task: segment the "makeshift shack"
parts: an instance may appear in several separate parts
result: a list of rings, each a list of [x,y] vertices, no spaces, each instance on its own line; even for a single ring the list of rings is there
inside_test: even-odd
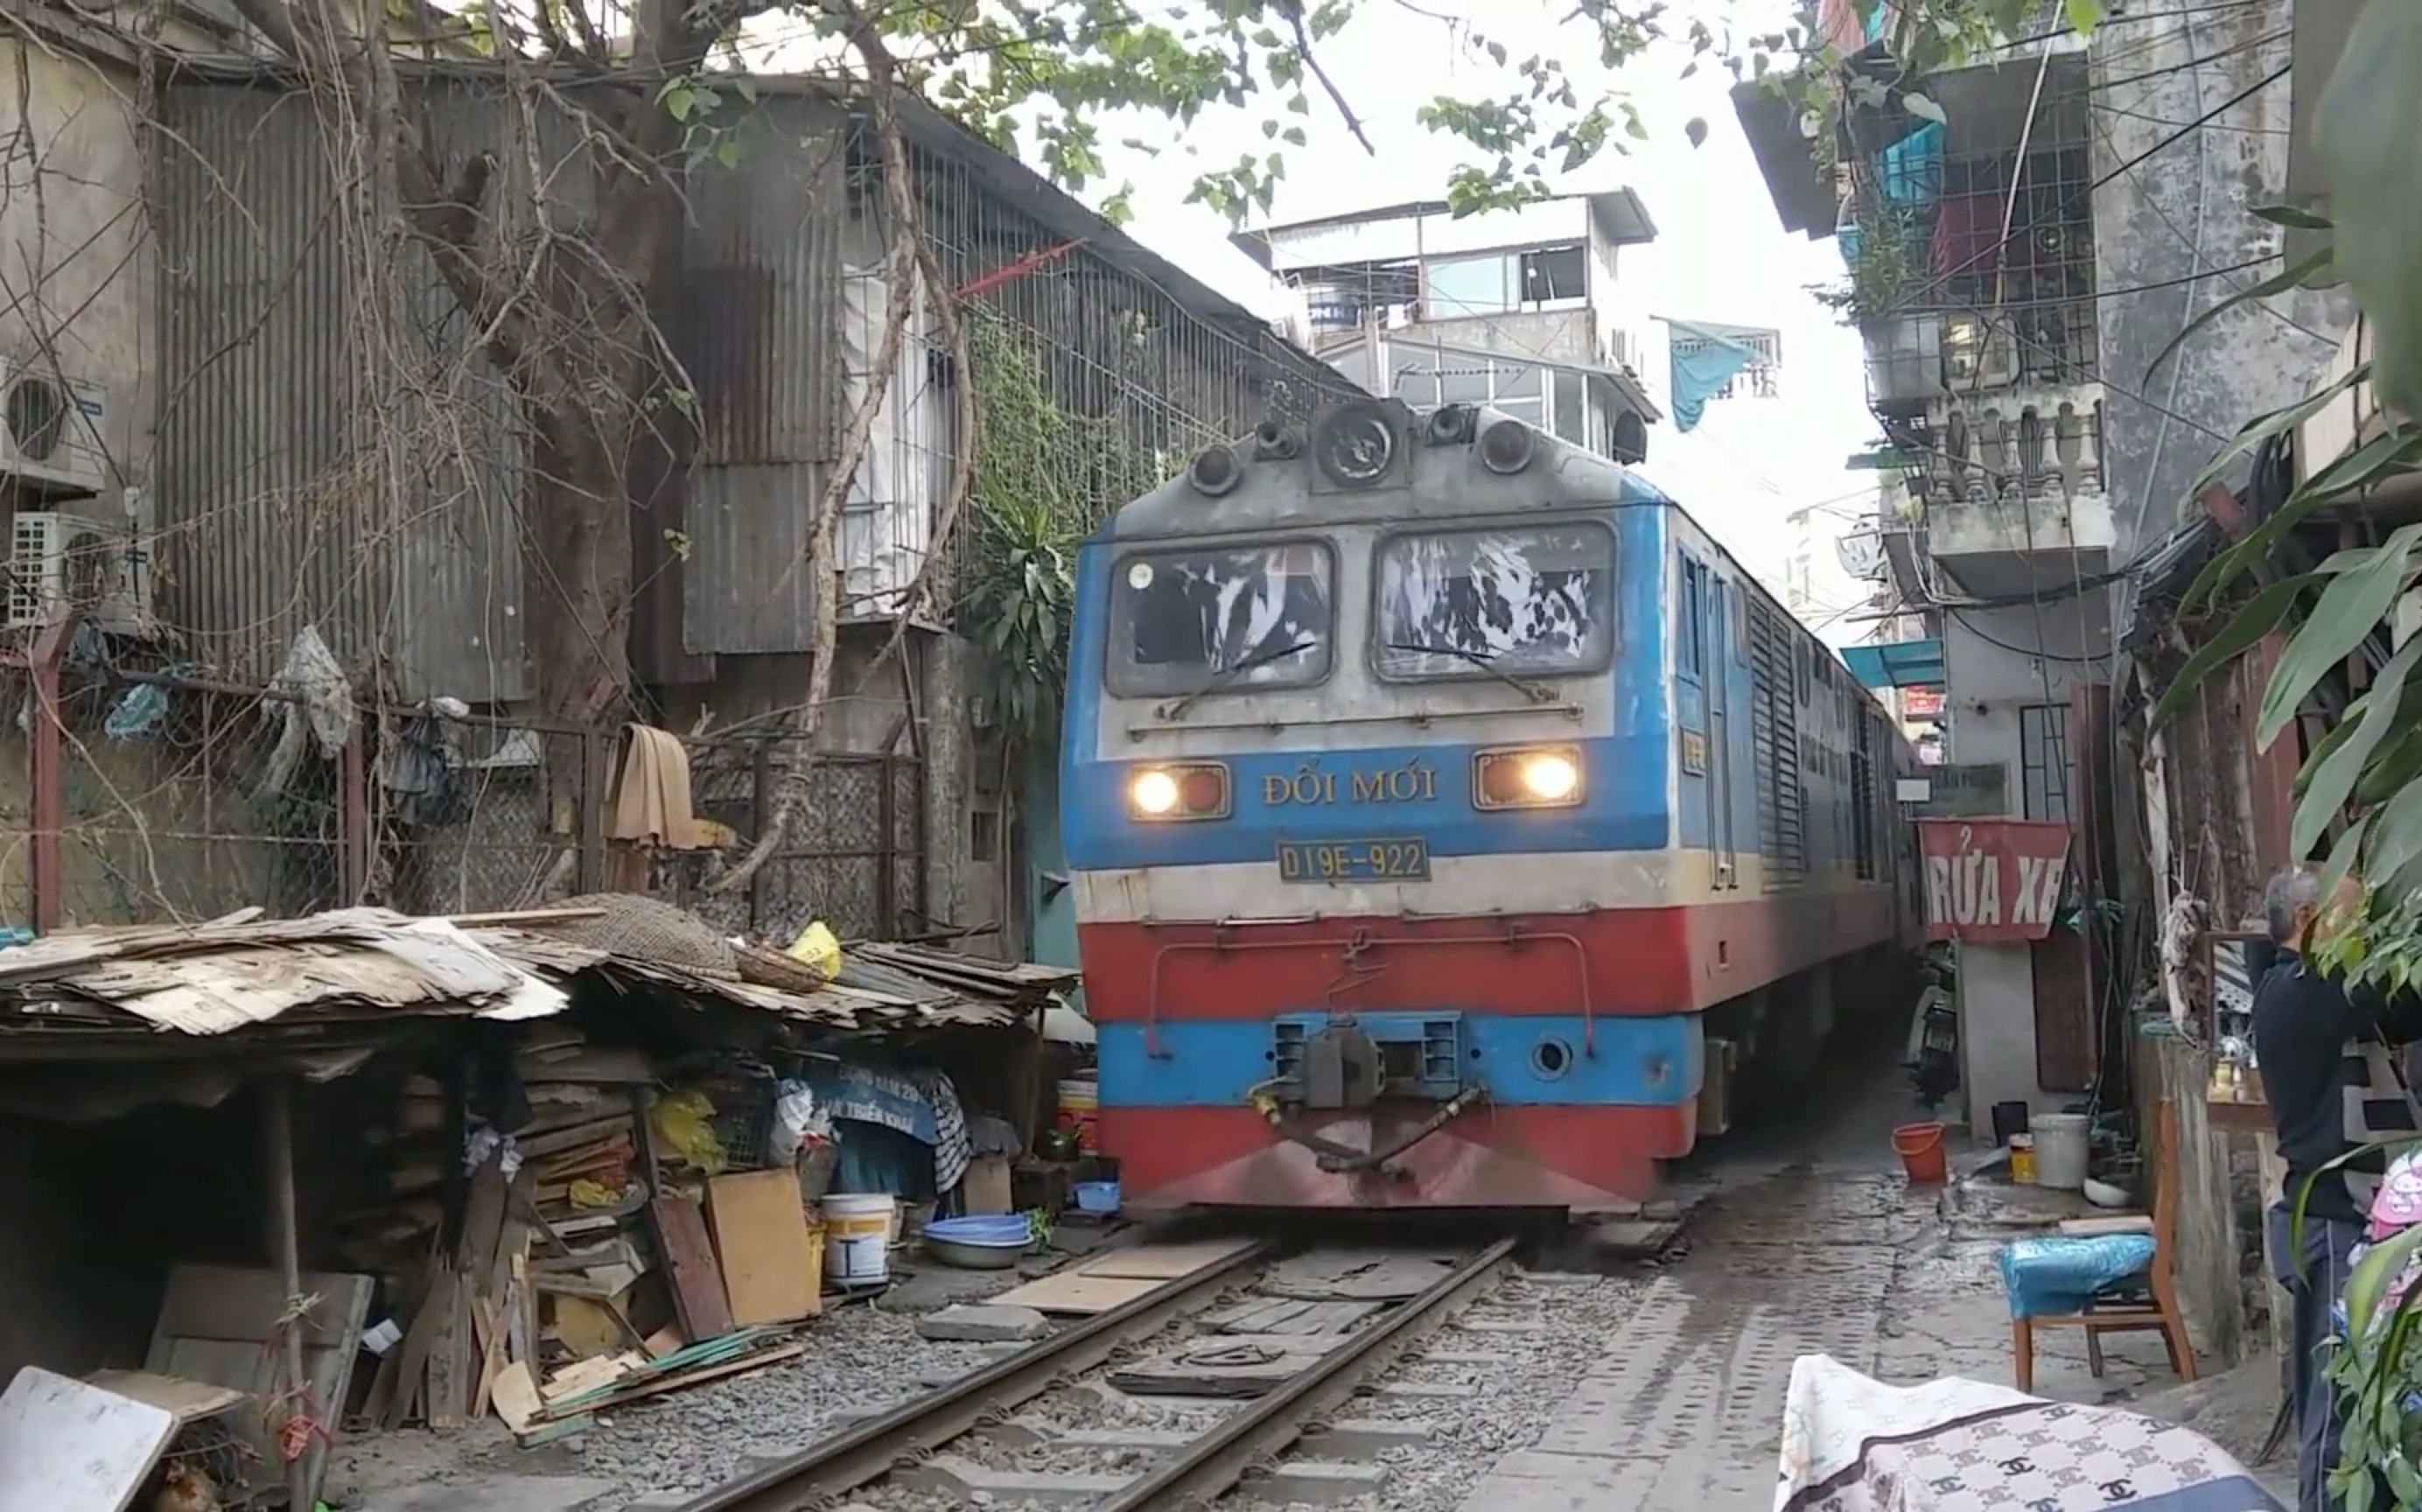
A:
[[[0,1245],[0,1381],[26,1380],[23,1402],[0,1403],[0,1437],[89,1391],[130,1404],[124,1455],[148,1483],[284,1491],[308,1507],[336,1436],[411,1423],[443,1427],[494,1412],[530,1443],[574,1429],[597,1410],[771,1362],[813,1347],[797,1330],[825,1305],[817,1200],[851,1179],[920,1202],[964,1203],[983,1140],[1022,1150],[1032,1141],[1042,1063],[1032,1026],[1065,975],[897,947],[859,947],[838,980],[751,981],[743,958],[778,953],[727,941],[665,905],[630,898],[449,921],[359,908],[281,921],[239,915],[197,926],[78,930],[0,950],[0,1189],[16,1221]],[[825,1105],[868,1086],[918,1094],[899,1103],[922,1162],[873,1141]],[[687,960],[634,925],[689,939]]]

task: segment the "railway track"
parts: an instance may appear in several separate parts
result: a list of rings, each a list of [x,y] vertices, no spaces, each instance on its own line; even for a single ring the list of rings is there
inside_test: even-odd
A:
[[[1235,1399],[1181,1398],[1169,1414],[1187,1427],[1088,1429],[1061,1426],[1040,1409],[1053,1396],[1088,1391],[1119,1394],[1102,1382],[1119,1362],[1189,1336],[1196,1346],[1255,1347],[1256,1334],[1224,1334],[1208,1319],[1242,1317],[1303,1297],[1282,1280],[1288,1267],[1318,1266],[1323,1253],[1258,1245],[1118,1308],[1034,1343],[968,1376],[740,1477],[688,1504],[682,1512],[810,1512],[851,1501],[930,1507],[938,1492],[950,1504],[1045,1505],[1093,1512],[1161,1512],[1206,1505],[1234,1491],[1250,1500],[1260,1477],[1302,1448],[1313,1458],[1290,1470],[1297,1476],[1331,1476],[1342,1495],[1367,1489],[1368,1469],[1330,1464],[1321,1443],[1340,1410],[1415,1350],[1427,1336],[1496,1288],[1513,1268],[1514,1239],[1450,1258],[1435,1256],[1441,1273],[1418,1293],[1370,1311],[1312,1350],[1297,1337],[1282,1359],[1304,1361],[1282,1378]],[[1091,1453],[1109,1473],[1038,1474],[983,1472],[983,1458],[1006,1446],[1042,1453]]]

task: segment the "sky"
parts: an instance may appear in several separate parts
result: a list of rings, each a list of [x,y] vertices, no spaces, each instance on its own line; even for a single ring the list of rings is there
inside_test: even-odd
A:
[[[1502,87],[1510,73],[1464,55],[1437,16],[1486,16],[1486,30],[1520,56],[1536,50],[1562,56],[1583,86],[1605,83],[1628,94],[1651,134],[1621,156],[1610,150],[1559,188],[1588,193],[1628,186],[1641,194],[1659,232],[1656,243],[1621,253],[1625,307],[1651,314],[1773,328],[1783,333],[1779,398],[1718,401],[1691,433],[1677,434],[1670,418],[1651,431],[1646,472],[1780,594],[1794,512],[1815,506],[1814,620],[1851,607],[1862,591],[1835,563],[1830,539],[1873,507],[1875,475],[1846,469],[1845,459],[1871,443],[1858,335],[1806,291],[1844,275],[1835,244],[1783,232],[1727,95],[1730,74],[1715,65],[1681,80],[1686,49],[1641,58],[1612,79],[1588,59],[1570,57],[1584,28],[1555,24],[1573,0],[1365,0],[1354,23],[1315,55],[1357,112],[1378,153],[1365,153],[1316,89],[1309,146],[1293,150],[1268,221],[1282,223],[1442,196],[1456,145],[1418,126],[1414,110],[1435,94],[1480,95]],[[1195,166],[1266,149],[1256,113],[1207,118],[1186,134],[1197,157],[1166,150],[1156,158],[1111,147],[1109,179],[1137,184],[1130,233],[1243,305],[1280,319],[1289,307],[1258,266],[1229,244],[1225,217],[1183,201]],[[1778,24],[1784,8],[1751,0],[1683,0],[1674,24],[1691,14]],[[1869,626],[1846,615],[1822,632],[1837,645],[1862,638]],[[1709,128],[1701,146],[1691,147],[1683,126],[1696,117]],[[1661,362],[1663,329],[1640,331]],[[1158,122],[1137,122],[1137,134],[1160,130]]]

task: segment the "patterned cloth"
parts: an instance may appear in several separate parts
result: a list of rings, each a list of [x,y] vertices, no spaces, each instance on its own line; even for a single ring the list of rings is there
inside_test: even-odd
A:
[[[2413,1140],[2422,1125],[2397,1053],[2377,1043],[2358,1042],[2347,1046],[2345,1063],[2344,1126],[2347,1142],[2358,1145],[2375,1145]],[[2361,1171],[2352,1161],[2343,1169],[2346,1187],[2358,1211],[2368,1210],[2383,1183],[2380,1170]]]
[[[1823,1356],[1802,1356],[1795,1362],[1786,1406],[1775,1512],[2079,1512],[2124,1506],[2143,1512],[2284,1512],[2280,1505],[2228,1456],[2191,1430],[2115,1409],[2051,1403],[2001,1387],[1952,1378],[1911,1388],[1888,1387]]]

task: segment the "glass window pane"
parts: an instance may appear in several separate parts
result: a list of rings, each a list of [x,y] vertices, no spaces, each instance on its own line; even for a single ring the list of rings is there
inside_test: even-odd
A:
[[[1583,299],[1586,293],[1586,260],[1582,247],[1576,245],[1525,254],[1521,260],[1522,300],[1534,304]]]
[[[1506,400],[1541,400],[1545,390],[1546,376],[1543,370],[1534,366],[1499,363],[1494,365],[1494,401],[1502,406]]]
[[[1326,543],[1298,543],[1132,555],[1113,565],[1111,642],[1107,680],[1117,694],[1144,697],[1191,693],[1216,678],[1222,691],[1298,685],[1325,677],[1331,655],[1333,558]]]
[[[1504,312],[1514,307],[1509,277],[1511,260],[1501,253],[1483,257],[1432,260],[1427,271],[1429,315],[1435,319],[1450,319],[1463,315]]]
[[[1467,358],[1443,358],[1438,370],[1439,402],[1476,405],[1487,402],[1491,392],[1491,375],[1488,367]]]
[[[1589,443],[1585,400],[1585,380],[1576,373],[1555,373],[1551,378],[1553,433],[1564,441],[1585,448]]]
[[[1614,542],[1611,530],[1593,523],[1493,530],[1466,530],[1395,537],[1383,544],[1377,556],[1376,666],[1383,676],[1400,678],[1486,676],[1477,662],[1509,672],[1580,672],[1605,666],[1614,641]]]

